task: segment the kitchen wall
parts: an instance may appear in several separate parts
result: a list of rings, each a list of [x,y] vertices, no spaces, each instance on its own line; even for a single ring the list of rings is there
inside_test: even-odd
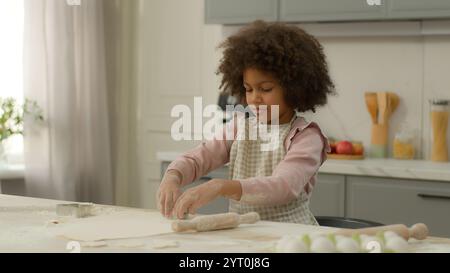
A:
[[[389,156],[392,156],[392,145],[395,135],[404,125],[415,133],[416,159],[428,159],[430,139],[429,100],[435,98],[450,99],[450,80],[447,75],[450,70],[450,22],[446,21],[424,23],[416,22],[351,23],[329,24],[308,24],[299,26],[316,36],[323,46],[327,56],[331,75],[335,83],[337,95],[330,98],[328,104],[320,109],[315,113],[308,112],[303,114],[307,119],[318,122],[327,136],[339,139],[345,139],[363,142],[367,151],[370,147],[371,129],[371,119],[366,107],[364,93],[368,91],[387,91],[394,92],[400,96],[400,102],[399,107],[390,119],[389,144]],[[236,26],[225,26],[223,29],[224,37],[230,36],[240,28]],[[446,33],[446,35],[428,35],[432,32],[437,33]],[[450,144],[450,132],[448,138]]]
[[[443,98],[450,99],[450,79],[447,74],[450,69],[450,36],[407,36],[405,37],[370,37],[320,38],[329,60],[331,73],[336,85],[338,96],[330,99],[330,103],[315,115],[307,115],[311,118],[318,121],[329,136],[363,141],[366,147],[370,146],[371,121],[365,105],[364,92],[369,91],[391,91],[398,94],[401,101],[397,110],[391,118],[389,154],[392,155],[392,141],[395,135],[404,124],[416,132],[417,140],[417,158],[428,158],[429,130],[429,105],[428,100],[434,98]]]
[[[221,54],[214,48],[227,36],[237,28],[203,24],[203,0],[178,1],[174,0],[158,0],[152,1],[136,0],[138,15],[136,24],[136,48],[135,57],[137,101],[137,140],[138,158],[136,162],[140,177],[130,196],[136,206],[154,207],[156,190],[159,184],[160,166],[156,156],[158,151],[183,151],[196,145],[198,141],[174,142],[170,136],[170,126],[175,119],[170,117],[170,111],[175,104],[185,104],[192,107],[194,96],[202,96],[204,105],[217,102],[219,79],[215,73]],[[329,61],[331,74],[336,84],[338,96],[330,98],[329,104],[313,115],[306,113],[307,118],[317,120],[326,134],[337,138],[363,141],[367,149],[370,142],[370,117],[366,109],[364,98],[364,91],[391,91],[397,93],[401,99],[399,107],[391,119],[390,141],[403,123],[417,131],[419,157],[426,156],[425,152],[428,141],[428,99],[437,97],[450,99],[450,36],[423,36],[419,35],[401,36],[351,37],[328,37],[326,35],[319,38],[325,49]]]

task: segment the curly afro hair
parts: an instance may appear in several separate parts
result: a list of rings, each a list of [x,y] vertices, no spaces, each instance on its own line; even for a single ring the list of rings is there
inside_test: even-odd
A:
[[[310,110],[314,112],[317,106],[321,106],[327,104],[327,95],[335,94],[334,85],[329,75],[327,62],[321,44],[312,36],[300,28],[280,23],[269,23],[258,20],[243,28],[236,34],[231,36],[218,46],[223,50],[223,56],[216,74],[222,74],[220,89],[229,94],[235,95],[241,99],[245,98],[245,89],[243,85],[243,73],[246,68],[253,68],[268,72],[278,80],[284,92],[286,103],[294,109],[300,112],[305,112]]]

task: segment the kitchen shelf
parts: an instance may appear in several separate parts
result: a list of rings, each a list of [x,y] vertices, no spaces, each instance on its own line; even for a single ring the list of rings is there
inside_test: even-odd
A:
[[[366,22],[389,21],[393,20],[400,21],[413,20],[450,19],[450,2],[446,0],[383,0],[370,2],[366,0],[341,0],[337,1],[325,0],[211,0],[205,0],[205,24],[244,24],[249,23],[257,19],[271,21],[276,21],[292,23],[299,22],[356,22],[361,21]]]

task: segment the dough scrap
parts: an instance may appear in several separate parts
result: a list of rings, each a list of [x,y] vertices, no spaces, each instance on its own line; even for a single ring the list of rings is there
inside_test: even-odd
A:
[[[111,243],[107,244],[112,247],[119,248],[130,248],[128,249],[135,248],[141,248],[146,246],[147,245],[143,242],[135,240],[131,241],[124,241]]]
[[[172,240],[153,240],[152,247],[152,248],[157,249],[172,248],[179,247],[179,245],[178,241]]]
[[[145,237],[173,232],[171,226],[171,221],[165,218],[158,212],[123,211],[105,215],[101,215],[93,217],[83,218],[76,218],[63,224],[52,227],[54,234],[72,240],[87,242],[91,242],[114,239],[123,239]]]

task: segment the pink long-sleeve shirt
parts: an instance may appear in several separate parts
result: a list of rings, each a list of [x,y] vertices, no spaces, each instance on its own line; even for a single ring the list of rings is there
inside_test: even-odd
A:
[[[242,196],[240,201],[252,205],[273,205],[284,204],[292,201],[298,197],[303,190],[310,196],[317,179],[317,174],[320,167],[326,159],[326,155],[330,150],[329,141],[315,122],[306,122],[303,117],[298,117],[294,122],[288,135],[284,141],[286,152],[285,156],[275,168],[271,176],[261,177],[255,177],[237,180],[241,183],[242,191]],[[229,162],[230,158],[230,151],[233,140],[227,140],[226,134],[236,137],[237,126],[235,122],[230,122],[221,133],[222,137],[218,137],[208,141],[203,141],[200,145],[189,151],[184,153],[168,166],[167,171],[172,170],[178,170],[182,175],[182,185],[188,184],[213,170],[218,168]],[[262,194],[267,197],[259,200],[251,197]]]

